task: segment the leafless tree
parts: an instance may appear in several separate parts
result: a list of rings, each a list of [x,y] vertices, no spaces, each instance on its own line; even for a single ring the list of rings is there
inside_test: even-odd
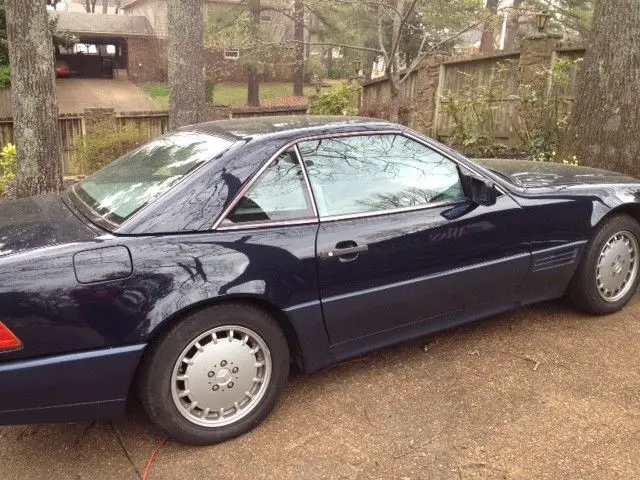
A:
[[[247,99],[247,104],[250,106],[260,106],[260,101],[259,94],[260,90],[259,71],[255,61],[251,61],[247,67],[248,88]],[[259,34],[260,28],[261,4],[261,0],[248,0],[248,5],[251,22],[251,29],[253,37],[257,38]]]
[[[305,47],[304,43],[305,39],[305,6],[303,0],[296,0],[294,3],[294,38],[296,42],[295,47],[294,87],[294,96],[304,96],[304,73]]]
[[[84,3],[85,9],[85,11],[88,13],[95,13],[95,9],[97,1],[98,0],[85,0],[85,5]]]

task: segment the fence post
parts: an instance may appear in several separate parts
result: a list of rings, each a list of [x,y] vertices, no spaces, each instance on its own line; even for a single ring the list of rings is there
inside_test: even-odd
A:
[[[521,90],[535,91],[540,99],[544,98],[547,90],[548,78],[542,73],[547,71],[551,65],[558,40],[562,38],[559,34],[537,33],[528,36],[523,39],[521,47],[520,64],[520,76],[519,85]]]
[[[414,128],[419,131],[428,135],[436,136],[437,131],[437,123],[439,110],[440,96],[442,91],[443,77],[443,62],[450,56],[439,53],[426,56],[418,70],[416,82],[415,95],[413,99],[413,103],[416,108],[416,113],[414,121]]]

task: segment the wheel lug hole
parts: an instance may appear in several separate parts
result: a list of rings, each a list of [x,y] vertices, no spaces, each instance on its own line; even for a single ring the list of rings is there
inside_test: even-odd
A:
[[[233,372],[234,374],[238,372],[239,371],[238,367],[234,367],[232,370],[232,374]]]
[[[220,387],[218,385],[214,385],[212,388],[213,391],[218,391]]]
[[[224,359],[221,363],[221,367],[225,367],[227,365],[227,361],[225,360]]]
[[[211,378],[213,378],[215,376],[215,372],[213,371],[209,371],[208,373],[208,377]]]
[[[229,382],[227,386],[229,388],[233,388],[234,384],[233,382]]]

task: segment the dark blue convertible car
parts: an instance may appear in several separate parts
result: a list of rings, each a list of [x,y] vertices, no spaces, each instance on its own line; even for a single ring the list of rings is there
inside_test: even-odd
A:
[[[229,439],[253,428],[267,416],[283,390],[292,362],[308,373],[371,350],[535,302],[569,296],[580,309],[599,315],[620,310],[634,294],[639,280],[640,181],[614,173],[565,165],[516,161],[472,162],[442,145],[399,125],[358,118],[277,118],[216,122],[183,128],[151,142],[63,193],[0,204],[0,424],[71,421],[110,417],[122,414],[127,398],[136,392],[152,421],[182,443],[207,444]]]

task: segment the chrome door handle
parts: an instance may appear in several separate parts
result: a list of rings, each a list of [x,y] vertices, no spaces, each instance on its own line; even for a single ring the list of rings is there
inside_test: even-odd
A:
[[[360,253],[368,251],[368,245],[364,244],[365,245],[357,245],[352,247],[338,248],[333,249],[322,253],[320,257],[326,260],[333,258],[338,258],[348,256],[356,255]]]

